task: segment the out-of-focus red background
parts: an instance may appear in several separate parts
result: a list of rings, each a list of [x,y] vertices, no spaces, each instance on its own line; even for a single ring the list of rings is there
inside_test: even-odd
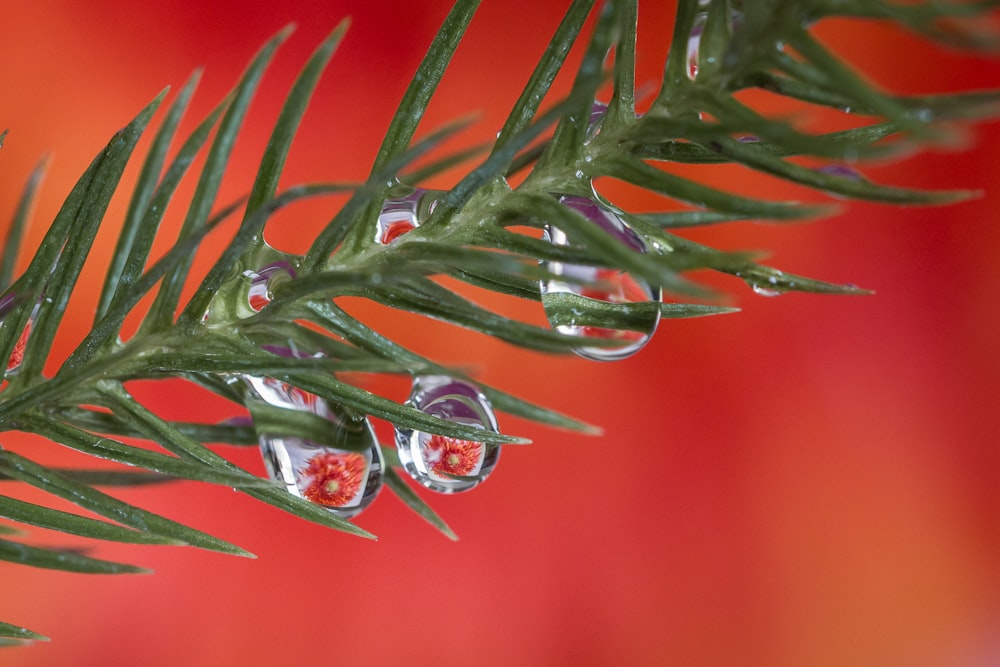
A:
[[[0,618],[50,634],[54,641],[0,653],[5,665],[457,664],[986,666],[1000,664],[1000,459],[996,413],[1000,364],[997,290],[1000,125],[977,128],[962,152],[943,151],[867,170],[876,179],[915,186],[984,188],[986,197],[947,208],[916,210],[850,203],[837,218],[789,227],[744,224],[696,235],[727,248],[767,248],[780,268],[875,289],[872,298],[758,297],[737,281],[718,281],[743,313],[704,320],[666,321],[644,353],[614,365],[534,355],[448,327],[415,328],[412,317],[390,323],[383,310],[369,313],[403,341],[447,361],[474,364],[483,380],[597,423],[606,429],[604,438],[588,438],[502,418],[503,427],[537,440],[531,447],[507,448],[492,479],[470,494],[430,499],[462,539],[447,542],[387,493],[358,520],[379,542],[352,538],[305,523],[222,488],[190,484],[119,492],[126,499],[236,542],[259,555],[252,561],[181,548],[94,546],[94,555],[151,566],[155,576],[89,577],[0,564]],[[25,178],[41,154],[52,156],[28,245],[34,247],[72,183],[106,141],[167,83],[177,89],[196,66],[207,69],[183,132],[220,100],[259,45],[290,20],[299,24],[264,80],[221,197],[228,202],[246,191],[283,95],[312,48],[347,14],[354,24],[323,80],[291,154],[283,183],[363,178],[402,91],[449,6],[446,0],[410,2],[215,0],[207,3],[38,0],[5,6],[0,54],[0,125],[11,130],[0,156],[0,215],[8,219]],[[464,142],[484,141],[498,128],[568,3],[484,0],[421,131],[475,110],[481,116]],[[912,93],[997,85],[998,63],[931,48],[898,31],[867,24],[820,26],[821,34],[885,87]],[[655,81],[671,28],[672,2],[643,2],[639,81]],[[160,413],[173,418],[219,419],[227,408],[187,392],[138,387]],[[276,243],[295,250],[331,215],[329,202],[280,218],[268,232]],[[730,169],[728,188],[775,198],[803,193]],[[58,354],[83,337],[94,293],[74,301]],[[50,447],[7,434],[2,444],[50,463],[60,460]],[[96,248],[87,283],[96,286],[114,237],[110,228]],[[232,458],[256,472],[263,469],[252,450],[232,450]],[[375,386],[398,400],[407,390],[399,382]],[[108,225],[120,222],[124,201],[115,201]],[[655,200],[619,201],[651,209]]]

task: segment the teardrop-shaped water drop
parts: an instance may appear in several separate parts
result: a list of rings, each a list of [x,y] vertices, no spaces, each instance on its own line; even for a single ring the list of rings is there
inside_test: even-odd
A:
[[[352,414],[348,409],[332,406],[320,397],[273,378],[259,377],[244,377],[250,389],[248,401],[253,414],[253,401],[260,401],[269,405],[321,416],[330,423],[331,432],[329,440],[346,446],[340,448],[295,437],[282,437],[268,433],[259,434],[259,446],[269,477],[283,485],[291,493],[320,505],[342,518],[354,517],[371,504],[382,487],[384,472],[384,463],[379,445],[369,420]]]
[[[384,245],[389,244],[400,236],[413,230],[426,220],[434,210],[442,193],[438,191],[433,191],[420,188],[403,188],[405,193],[388,199],[383,203],[376,226],[375,241]]]
[[[556,330],[563,334],[617,341],[622,345],[611,347],[583,346],[572,349],[578,355],[592,360],[607,361],[624,359],[636,353],[648,342],[658,325],[660,318],[659,307],[634,321],[634,327],[629,329],[607,328],[575,320],[575,312],[570,304],[569,309],[564,295],[573,295],[606,303],[623,304],[661,301],[661,289],[634,277],[629,273],[609,268],[553,262],[543,263],[549,271],[558,277],[541,282],[541,299],[547,317]],[[564,205],[578,212],[632,250],[645,253],[647,248],[643,240],[622,219],[614,210],[591,199],[575,196],[563,196],[558,200]],[[570,245],[568,237],[558,227],[546,226],[545,237],[556,245]]]
[[[499,445],[468,440],[396,427],[396,442],[400,460],[407,473],[423,486],[441,493],[455,493],[469,490],[483,482],[496,466],[500,453]],[[498,429],[495,413],[488,399],[472,384],[445,375],[428,375],[415,377],[410,396],[406,404],[427,414],[454,423],[496,433]]]
[[[261,311],[273,300],[275,289],[283,283],[294,278],[296,274],[299,258],[277,250],[264,242],[256,250],[253,254],[240,260],[231,278],[221,285],[209,306],[204,319],[208,322],[247,318]]]

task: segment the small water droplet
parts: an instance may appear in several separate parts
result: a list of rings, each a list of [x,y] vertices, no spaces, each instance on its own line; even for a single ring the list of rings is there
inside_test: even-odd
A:
[[[636,353],[648,342],[658,325],[660,314],[658,310],[636,330],[615,329],[564,321],[563,317],[557,314],[560,295],[572,294],[603,302],[619,304],[660,301],[661,290],[635,278],[628,273],[609,268],[551,262],[547,264],[548,270],[560,277],[542,281],[540,286],[546,315],[560,333],[576,336],[620,341],[623,345],[616,347],[582,346],[573,350],[577,355],[593,360],[606,361],[624,359]],[[558,200],[564,205],[580,213],[628,247],[638,252],[647,252],[646,244],[621,218],[613,209],[588,198],[573,196],[563,196]],[[570,245],[568,238],[558,227],[548,226],[545,230],[545,238],[557,245]]]
[[[281,284],[294,278],[296,274],[299,258],[277,250],[263,242],[250,257],[241,260],[235,270],[233,276],[219,287],[203,318],[204,322],[223,321],[250,317],[264,309],[273,300],[275,289]]]
[[[599,134],[600,130],[608,111],[608,105],[600,101],[594,101],[592,105],[589,117],[589,123],[586,135],[586,141],[589,141]]]
[[[432,191],[419,188],[409,188],[404,186],[408,191],[401,195],[389,198],[383,203],[376,227],[375,242],[386,245],[420,225],[433,211],[442,192]]]
[[[699,71],[699,66],[703,59],[702,48],[702,41],[709,15],[708,11],[701,11],[694,17],[691,30],[688,37],[686,53],[687,76],[692,80],[697,78]],[[742,26],[744,18],[743,12],[731,7],[728,16],[728,28],[730,35]],[[716,64],[718,54],[710,55],[704,58],[704,64]],[[699,8],[707,8],[710,3],[699,4]]]
[[[11,376],[16,375],[23,361],[26,345],[38,313],[40,304],[36,303],[9,356],[3,376]],[[17,293],[12,290],[0,297],[0,323],[17,304],[18,297]],[[52,302],[49,296],[48,301]],[[0,389],[6,386],[5,383]]]
[[[751,284],[752,290],[757,294],[761,296],[768,297],[776,297],[781,295],[782,291],[775,289],[771,289],[767,288],[755,283]]]
[[[400,460],[407,473],[423,486],[440,493],[455,493],[469,490],[483,482],[496,466],[501,446],[396,427],[396,442]],[[478,388],[471,384],[445,375],[416,376],[407,404],[427,414],[457,424],[496,433],[498,429],[495,413],[489,401]]]
[[[332,440],[338,443],[350,444],[350,448],[339,448],[294,437],[282,437],[262,432],[259,437],[260,449],[269,478],[285,486],[289,493],[310,500],[344,519],[356,516],[373,501],[382,487],[384,467],[381,451],[369,420],[355,415],[346,408],[330,405],[320,397],[273,378],[248,376],[243,378],[249,389],[247,400],[252,415],[254,400],[269,405],[320,416],[330,423]]]
[[[699,56],[701,41],[708,13],[702,12],[695,17],[688,39],[686,53],[687,73],[688,77],[692,80],[696,79],[698,73],[699,63]]]

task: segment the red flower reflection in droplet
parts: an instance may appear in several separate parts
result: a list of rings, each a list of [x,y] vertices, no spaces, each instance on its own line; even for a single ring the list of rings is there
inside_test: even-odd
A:
[[[389,224],[385,229],[381,238],[381,243],[387,244],[406,233],[412,231],[415,227],[413,224],[407,221],[400,221]]]
[[[599,285],[586,287],[580,291],[581,296],[611,303],[632,303],[648,301],[649,296],[640,283],[627,273],[612,269],[603,268],[596,271],[595,280]],[[587,336],[632,341],[638,341],[647,335],[637,331],[609,329],[600,327],[584,326],[581,332]]]
[[[32,323],[29,319],[12,352],[7,364],[7,372],[12,371],[21,365],[25,350],[26,342],[32,327]]]
[[[433,435],[425,446],[433,453],[434,461],[431,466],[432,471],[443,476],[467,476],[475,472],[483,455],[483,443],[452,438],[440,435]]]
[[[251,309],[256,312],[259,312],[270,303],[270,299],[266,293],[266,284],[258,291],[254,291],[253,287],[248,296],[248,302]]]
[[[311,458],[302,474],[312,479],[303,493],[307,499],[321,505],[333,507],[343,507],[356,497],[365,479],[367,464],[365,457],[358,453],[335,453],[325,452]]]

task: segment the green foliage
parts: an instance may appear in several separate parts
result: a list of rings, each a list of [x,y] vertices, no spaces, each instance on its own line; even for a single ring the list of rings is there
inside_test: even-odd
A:
[[[166,160],[198,81],[197,72],[172,101],[145,157],[103,284],[93,328],[51,377],[43,373],[57,330],[122,173],[166,93],[160,95],[106,145],[69,193],[25,272],[13,280],[13,267],[45,163],[33,172],[14,215],[0,262],[0,358],[10,360],[30,323],[20,365],[9,368],[0,397],[0,430],[27,432],[133,470],[56,470],[9,450],[0,450],[0,482],[34,486],[113,522],[89,518],[0,495],[0,517],[13,522],[90,538],[148,544],[183,544],[249,557],[241,548],[126,503],[94,488],[185,480],[222,484],[316,523],[357,535],[372,537],[348,521],[236,467],[206,444],[253,445],[264,432],[322,441],[329,436],[323,420],[268,406],[252,406],[255,428],[236,424],[194,424],[161,419],[132,395],[125,384],[134,379],[184,378],[239,404],[245,397],[225,379],[235,375],[269,376],[348,410],[426,432],[511,445],[527,440],[451,423],[369,392],[336,376],[342,372],[466,375],[414,353],[347,314],[337,300],[357,296],[551,354],[580,347],[580,337],[515,320],[474,303],[434,280],[441,275],[528,301],[541,301],[540,282],[553,276],[550,263],[566,262],[622,270],[682,300],[615,305],[565,293],[545,304],[551,323],[638,330],[657,317],[697,317],[732,312],[711,302],[718,296],[684,275],[696,268],[727,273],[765,290],[861,295],[866,290],[791,274],[760,264],[753,253],[720,252],[680,236],[685,227],[743,220],[792,220],[826,214],[832,207],[743,197],[668,172],[657,163],[735,164],[838,197],[920,205],[949,203],[975,193],[914,191],[809,168],[788,158],[807,157],[835,163],[895,155],[947,137],[939,122],[972,119],[996,112],[1000,93],[900,97],[879,91],[811,36],[809,26],[829,16],[891,19],[930,39],[965,48],[994,48],[998,37],[967,30],[968,20],[996,6],[996,2],[895,3],[884,0],[814,0],[796,3],[680,0],[662,86],[646,113],[636,114],[634,67],[638,0],[602,2],[568,97],[552,100],[550,90],[594,10],[594,0],[573,1],[492,147],[441,155],[439,145],[466,125],[454,122],[413,144],[414,133],[479,2],[457,0],[401,101],[366,181],[350,184],[306,184],[278,192],[279,177],[309,100],[348,25],[343,23],[316,49],[286,98],[246,201],[220,206],[216,198],[234,142],[262,76],[288,30],[265,44],[230,95],[183,140],[169,165]],[[263,227],[275,212],[297,200],[340,192],[351,193],[265,308],[248,316],[229,308],[238,269],[263,249]],[[575,195],[600,200],[592,181],[608,177],[661,195],[681,210],[620,215],[653,251],[643,254],[626,247],[553,195]],[[400,186],[479,158],[442,198],[424,223],[392,244],[377,243],[373,229],[384,201]],[[806,134],[783,119],[767,117],[734,97],[737,92],[756,88],[856,117],[856,128],[828,134]],[[0,525],[0,559],[33,566],[93,573],[140,572],[136,567],[25,544],[21,533]],[[191,257],[206,234],[234,213],[242,215],[238,230],[190,299],[181,303],[182,287],[191,280]],[[594,434],[596,428],[485,385],[481,389],[498,410],[560,428]],[[387,486],[420,516],[451,539],[456,536],[396,471],[395,450],[386,448]],[[149,253],[168,205],[185,206],[183,225],[172,249],[153,264]],[[177,202],[173,195],[196,155],[207,152],[190,202]],[[156,292],[135,336],[122,340],[122,325],[144,296]],[[264,349],[293,341],[323,353],[321,358],[284,357]],[[0,623],[0,638],[14,643],[45,638],[22,628]],[[571,245],[555,245],[523,230],[553,227],[565,233]],[[701,33],[696,76],[688,69],[688,39],[695,27]],[[598,129],[592,118],[593,104],[610,81],[611,97]],[[126,438],[145,438],[163,451],[127,445]],[[413,161],[429,153],[432,163],[414,170]],[[595,339],[586,345],[614,347],[617,341]],[[340,448],[364,448],[364,442],[336,442]],[[527,170],[518,186],[506,179]]]

